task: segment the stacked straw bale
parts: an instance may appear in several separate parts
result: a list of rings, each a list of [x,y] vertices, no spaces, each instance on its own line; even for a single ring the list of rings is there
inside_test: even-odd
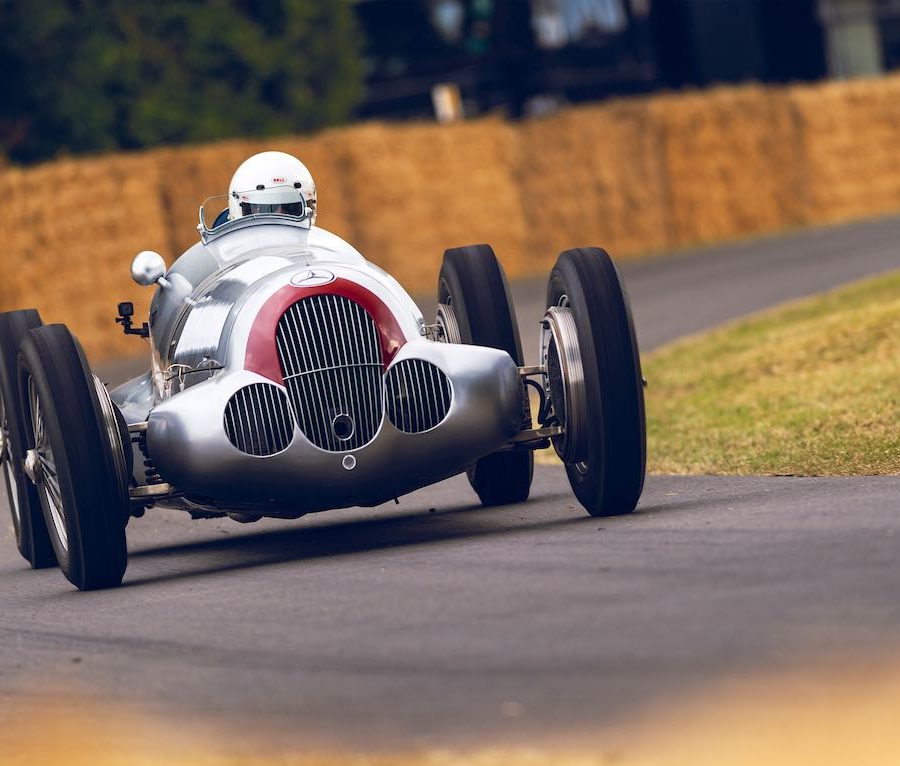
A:
[[[256,150],[255,144],[247,141],[227,141],[215,145],[157,150],[151,154],[159,167],[160,177],[159,197],[167,217],[169,239],[163,254],[168,264],[198,240],[198,208],[209,196],[222,195],[220,199],[210,200],[207,218],[209,224],[222,208],[227,207],[227,193],[229,180],[240,163]]]
[[[795,112],[802,144],[801,166],[804,215],[804,221],[811,223],[835,222],[900,210],[900,74],[886,78],[825,84],[815,88],[797,87],[790,89],[788,97]]]
[[[567,110],[551,117],[512,125],[492,117],[453,125],[367,123],[308,137],[228,141],[211,145],[59,161],[29,169],[0,169],[0,259],[0,310],[37,305],[47,321],[67,321],[95,359],[136,352],[136,342],[117,333],[111,322],[116,300],[135,299],[139,316],[144,314],[152,291],[135,287],[129,280],[129,259],[140,249],[157,249],[170,262],[197,239],[197,209],[206,196],[225,193],[233,171],[248,156],[267,149],[280,149],[302,158],[318,181],[320,225],[341,235],[412,291],[433,290],[444,248],[480,242],[491,242],[511,277],[544,273],[562,248],[598,245],[616,257],[900,210],[900,75],[877,80],[778,88],[751,86],[629,100]]]
[[[528,225],[528,271],[533,272],[549,269],[562,249],[598,245],[621,257],[667,246],[668,212],[666,205],[666,184],[660,157],[660,139],[657,126],[647,119],[647,106],[639,102],[623,103],[572,109],[555,116],[524,123],[521,128],[523,143],[518,177],[525,219]]]
[[[350,219],[354,221],[353,243],[371,260],[395,275],[409,290],[433,289],[444,248],[484,242],[492,244],[509,272],[515,276],[529,270],[524,248],[526,235],[525,219],[514,173],[518,157],[518,136],[515,128],[497,119],[484,119],[447,128],[431,124],[395,125],[369,124],[336,132],[332,138],[342,175],[342,188]]]
[[[668,181],[669,245],[678,246],[715,241],[781,229],[797,224],[801,215],[801,207],[795,194],[799,178],[795,158],[799,140],[787,99],[782,91],[753,86],[657,97],[649,101],[650,119],[659,126],[663,172]]]
[[[134,254],[143,249],[162,249],[168,236],[157,189],[159,185],[158,166],[150,155],[132,155],[78,160],[63,160],[28,170],[6,169],[0,175],[0,194],[9,204],[0,205],[0,231],[3,237],[0,252],[0,311],[37,306],[45,322],[66,322],[91,354],[108,357],[136,351],[136,341],[117,333],[113,321],[117,301],[134,299],[138,316],[146,316],[152,292],[138,287],[131,281],[129,265]]]

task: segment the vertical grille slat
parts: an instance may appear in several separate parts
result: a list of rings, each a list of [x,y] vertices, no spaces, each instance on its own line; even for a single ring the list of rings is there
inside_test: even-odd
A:
[[[252,455],[252,430],[249,426],[246,399],[246,393],[242,391],[239,395],[236,405],[240,408],[238,413],[236,413],[236,418],[240,425],[240,437],[241,442],[244,446],[242,451],[249,451]]]
[[[287,404],[286,394],[276,385],[264,383],[255,383],[238,390],[227,403],[224,416],[224,427],[230,442],[238,449],[247,454],[258,456],[270,456],[282,451],[290,444],[294,430],[294,421]]]
[[[340,341],[341,357],[341,364],[348,365],[352,364],[349,351],[350,347],[347,335],[349,331],[349,326],[343,321],[343,317],[336,296],[331,296],[330,309],[335,327]]]
[[[299,378],[299,385],[302,389],[303,396],[299,398],[293,396],[295,412],[301,424],[301,431],[308,435],[315,431],[314,443],[319,443],[324,437],[324,433],[311,418],[311,408],[320,409],[324,408],[324,404],[321,400],[322,396],[317,379]],[[298,310],[292,313],[291,320],[297,343],[301,344],[300,357],[301,362],[297,366],[293,374],[298,375],[305,373],[308,369],[317,365],[318,361],[315,355],[318,353],[308,331],[308,319],[302,314],[298,306]],[[299,402],[304,402],[306,406],[300,406]],[[298,413],[303,412],[302,418]]]
[[[378,334],[374,323],[364,323],[359,321],[363,313],[363,308],[355,304],[350,307],[351,313],[355,315],[353,323],[359,362],[365,359],[372,359],[381,362],[381,354],[377,342],[373,345],[369,339]],[[380,364],[377,372],[379,379],[377,387],[372,385],[372,380],[367,381],[366,390],[368,409],[370,415],[369,428],[376,428],[380,421],[383,410],[383,381],[381,377],[381,369]]]
[[[436,370],[433,368],[426,369],[428,392],[430,396],[431,408],[432,413],[442,410],[443,405],[443,397],[439,394],[440,388],[436,376]]]
[[[420,393],[417,398],[419,423],[424,424],[429,423],[431,419],[428,409],[433,413],[434,405],[433,399],[428,395],[428,391],[425,384],[425,379],[428,369],[423,369],[423,365],[414,365],[416,376],[416,385]]]
[[[436,366],[426,361],[417,359],[406,359],[395,364],[387,373],[385,385],[388,417],[398,429],[407,433],[420,433],[434,428],[446,418],[452,401],[452,393],[449,380],[445,373]]]
[[[277,324],[276,344],[291,407],[301,430],[312,443],[326,451],[339,452],[359,449],[374,438],[380,425],[384,407],[382,363],[377,330],[373,318],[356,302],[339,295],[323,294],[301,299],[288,308]]]
[[[254,414],[254,422],[256,426],[257,442],[257,450],[262,454],[268,454],[269,442],[267,430],[264,426],[267,420],[263,411],[263,405],[259,387],[252,387],[249,392],[250,396],[250,404]]]
[[[301,423],[301,429],[315,444],[322,445],[327,437],[327,432],[313,416],[316,411],[323,412],[326,406],[318,377],[304,378],[299,379],[300,396],[291,396],[295,412],[300,408],[304,413]],[[311,334],[311,321],[305,306],[294,305],[297,309],[292,318],[296,336],[302,340],[304,349],[300,359],[304,361],[296,370],[294,374],[301,375],[311,370],[320,368],[322,363],[319,357],[320,351],[317,347]]]
[[[423,430],[420,418],[420,411],[421,397],[416,395],[417,391],[416,381],[418,365],[403,365],[406,377],[408,389],[408,397],[411,421],[416,432]]]
[[[295,337],[291,337],[284,326],[279,325],[276,332],[277,337],[279,342],[284,344],[290,362],[289,366],[290,370],[290,375],[300,371],[300,360],[302,356]]]
[[[341,302],[340,306],[343,329],[350,337],[348,338],[349,344],[350,354],[348,358],[348,363],[357,364],[361,359],[361,353],[358,340],[358,328],[355,323],[351,318],[353,315],[353,309],[348,306],[346,302]]]
[[[414,391],[411,379],[411,372],[410,365],[400,365],[403,381],[403,387],[405,394],[404,400],[405,406],[405,416],[406,420],[409,424],[411,431],[416,432],[420,430],[414,420],[415,416],[414,409],[415,405],[414,396]]]

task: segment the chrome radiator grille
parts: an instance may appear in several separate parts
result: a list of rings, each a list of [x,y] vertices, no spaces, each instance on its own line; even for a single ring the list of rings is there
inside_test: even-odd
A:
[[[288,390],[292,407],[301,430],[312,443],[325,450],[336,452],[357,449],[373,439],[379,427],[383,412],[383,385],[382,360],[377,326],[372,318],[360,305],[349,299],[335,295],[316,295],[299,301],[290,306],[279,321],[276,334],[276,343],[285,384]]]
[[[391,421],[399,430],[409,433],[421,433],[438,425],[448,414],[452,397],[449,379],[438,367],[426,361],[415,359],[401,360],[389,370],[386,379],[388,415]]]
[[[245,387],[237,391],[228,402],[225,410],[224,423],[227,436],[235,447],[245,453],[258,456],[266,456],[273,455],[287,448],[294,433],[294,423],[285,394],[278,386],[258,382]]]

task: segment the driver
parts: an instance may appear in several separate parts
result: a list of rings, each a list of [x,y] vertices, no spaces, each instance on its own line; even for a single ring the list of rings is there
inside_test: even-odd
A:
[[[316,187],[312,176],[306,166],[296,158],[286,153],[277,151],[266,151],[252,156],[243,162],[232,177],[229,187],[229,207],[228,220],[235,220],[244,216],[263,213],[278,213],[309,219],[311,225],[315,223],[316,213]]]

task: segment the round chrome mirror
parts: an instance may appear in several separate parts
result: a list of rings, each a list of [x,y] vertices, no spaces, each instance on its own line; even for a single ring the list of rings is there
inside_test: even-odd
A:
[[[165,275],[167,268],[164,260],[160,254],[156,252],[147,250],[137,254],[133,260],[131,267],[131,274],[134,281],[138,284],[144,286],[150,286],[159,282]]]

